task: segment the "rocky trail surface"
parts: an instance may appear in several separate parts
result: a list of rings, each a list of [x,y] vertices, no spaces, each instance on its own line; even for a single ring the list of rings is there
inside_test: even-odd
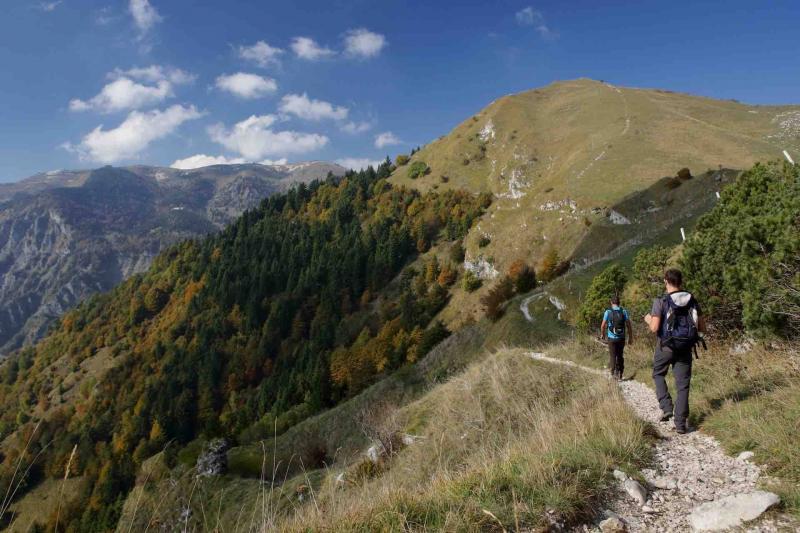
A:
[[[654,392],[644,384],[631,380],[619,382],[620,390],[625,400],[640,418],[652,424],[660,436],[654,446],[652,467],[641,471],[646,481],[644,485],[619,470],[613,472],[619,483],[620,493],[596,524],[580,526],[578,531],[611,533],[629,531],[663,532],[684,531],[746,531],[759,532],[800,531],[800,524],[788,516],[773,513],[760,517],[765,511],[780,502],[778,495],[758,489],[759,481],[766,481],[758,466],[750,462],[752,452],[744,452],[735,458],[726,454],[717,440],[699,431],[679,436],[672,428],[672,422],[660,422],[660,410]],[[572,367],[608,378],[607,372],[579,365],[571,361],[553,358],[540,353],[529,353],[530,357],[536,360]]]

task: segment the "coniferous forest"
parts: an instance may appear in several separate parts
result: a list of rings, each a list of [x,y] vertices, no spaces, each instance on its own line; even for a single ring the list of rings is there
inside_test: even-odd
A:
[[[458,265],[448,262],[448,254],[428,254],[424,262],[410,263],[433,246],[462,238],[491,201],[489,196],[456,191],[422,193],[388,184],[389,160],[377,168],[297,187],[286,194],[271,197],[217,235],[180,244],[161,254],[147,273],[133,277],[108,294],[95,296],[64,316],[44,341],[19,353],[2,369],[2,434],[16,436],[2,462],[2,488],[9,487],[18,463],[32,466],[16,497],[44,478],[62,478],[68,466],[71,476],[85,476],[84,493],[60,513],[59,527],[83,531],[106,530],[115,527],[123,501],[143,460],[168,446],[178,447],[198,437],[224,436],[236,443],[251,442],[279,433],[303,419],[354,394],[385,373],[417,360],[449,332],[432,318],[448,299],[448,287],[456,281]],[[89,376],[76,384],[65,376],[103,373],[102,381]]]

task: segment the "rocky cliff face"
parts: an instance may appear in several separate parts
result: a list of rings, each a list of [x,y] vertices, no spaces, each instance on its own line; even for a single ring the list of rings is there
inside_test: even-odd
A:
[[[191,170],[150,167],[104,168],[91,171],[44,173],[13,184],[0,185],[0,357],[20,346],[33,342],[46,332],[49,325],[66,310],[93,293],[108,290],[130,275],[144,271],[163,248],[180,240],[204,235],[220,228],[267,196],[298,183],[345,173],[342,167],[320,162],[293,165],[272,166],[258,165],[220,165]]]

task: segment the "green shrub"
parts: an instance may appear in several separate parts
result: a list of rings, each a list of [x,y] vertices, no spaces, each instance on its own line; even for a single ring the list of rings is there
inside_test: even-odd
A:
[[[521,260],[516,260],[509,268],[509,276],[513,282],[515,291],[520,294],[528,292],[536,286],[536,278],[535,271],[527,264]]]
[[[671,253],[671,249],[660,246],[654,246],[639,250],[634,258],[633,271],[633,279],[641,284],[647,296],[655,297],[659,295],[663,292],[663,283],[664,273],[667,267]]]
[[[593,331],[599,328],[604,310],[608,309],[610,297],[621,294],[628,278],[622,267],[613,263],[594,278],[584,298],[578,313],[578,327],[588,331]]]
[[[696,228],[685,244],[683,257],[680,263],[689,289],[696,293],[711,317],[711,324],[725,331],[743,326],[754,335],[800,336],[800,167],[774,162],[769,164],[758,164],[739,176],[736,182],[724,190],[717,205],[699,220]]]
[[[423,176],[429,173],[430,169],[426,163],[422,161],[414,161],[409,167],[408,171],[408,175],[411,179],[415,179]]]
[[[473,292],[482,286],[482,280],[475,275],[472,271],[466,271],[462,279],[462,287],[465,291],[469,292]]]
[[[478,243],[479,248],[483,248],[487,246],[491,243],[491,238],[485,235],[483,235],[479,238]]]
[[[406,165],[409,161],[410,159],[409,155],[401,154],[396,157],[396,158],[395,162],[398,167]]]

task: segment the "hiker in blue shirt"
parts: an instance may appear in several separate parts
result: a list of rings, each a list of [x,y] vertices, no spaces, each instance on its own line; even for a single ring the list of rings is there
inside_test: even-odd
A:
[[[601,338],[607,341],[609,348],[609,369],[613,378],[621,381],[623,377],[624,363],[623,354],[626,338],[629,345],[633,339],[631,323],[628,312],[620,306],[620,298],[616,295],[611,298],[611,308],[605,311],[601,325]]]

